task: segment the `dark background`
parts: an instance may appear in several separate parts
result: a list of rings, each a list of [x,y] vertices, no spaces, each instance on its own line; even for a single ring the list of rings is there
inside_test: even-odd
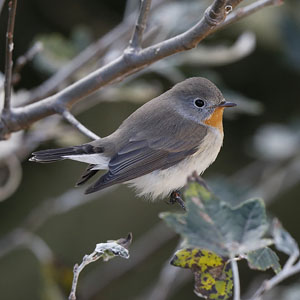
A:
[[[218,76],[221,89],[236,91],[263,104],[264,110],[258,115],[238,114],[235,118],[225,119],[225,136],[224,145],[218,159],[205,174],[203,178],[213,178],[220,175],[228,177],[256,159],[252,143],[254,135],[262,125],[276,123],[290,128],[299,123],[300,111],[299,99],[300,85],[300,19],[297,1],[287,1],[285,5],[275,8],[266,8],[258,14],[242,22],[237,23],[208,39],[207,44],[225,43],[229,44],[246,28],[253,30],[257,33],[257,47],[249,56],[235,63],[217,67],[194,68],[182,65],[182,71],[188,76],[200,76],[212,72]],[[2,299],[60,299],[55,295],[52,280],[59,285],[64,293],[68,294],[73,265],[81,260],[83,255],[92,251],[96,243],[125,236],[129,231],[133,232],[134,243],[159,221],[159,212],[177,208],[168,206],[165,202],[153,203],[137,198],[132,190],[124,186],[120,186],[115,190],[106,194],[100,199],[90,202],[66,213],[51,218],[36,231],[52,250],[55,256],[55,266],[41,268],[35,256],[24,247],[19,247],[0,258],[0,290]],[[69,40],[76,25],[84,26],[88,32],[88,37],[92,40],[101,36],[121,21],[126,1],[107,1],[77,0],[50,1],[28,0],[18,2],[15,32],[15,43],[14,58],[18,57],[26,51],[37,36],[51,34],[55,32]],[[51,197],[55,198],[71,188],[84,168],[81,164],[66,161],[55,164],[40,165],[31,163],[26,160],[23,163],[23,177],[22,182],[16,193],[0,205],[0,237],[17,228],[33,209]],[[93,295],[92,299],[133,299],[144,292],[158,277],[160,269],[172,254],[179,238],[174,237],[135,268]],[[108,102],[102,103],[79,115],[79,119],[89,128],[101,136],[107,135],[117,128],[122,121],[139,106],[129,101],[123,101],[110,103],[108,98]],[[270,215],[276,215],[296,240],[300,242],[299,216],[300,204],[299,200],[300,184],[298,183],[272,199],[268,209]],[[22,78],[15,89],[30,89],[39,84],[49,76],[32,62],[25,67],[21,74]],[[0,20],[0,68],[3,72],[4,58],[4,47],[7,16],[5,5]],[[190,279],[171,299],[197,299],[193,292],[193,284]],[[242,289],[246,290],[249,283],[258,273],[248,269],[245,263],[241,263],[241,275]],[[98,262],[88,266],[79,279],[79,292],[81,282],[89,273],[105,264],[109,271],[109,263]],[[162,81],[164,91],[173,85],[153,73],[144,77]],[[40,145],[40,149],[60,146],[55,139]],[[98,277],[99,282],[105,279]]]

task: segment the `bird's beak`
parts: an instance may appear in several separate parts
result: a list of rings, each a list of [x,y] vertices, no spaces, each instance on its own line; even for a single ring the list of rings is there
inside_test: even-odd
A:
[[[230,102],[228,102],[224,100],[217,106],[220,107],[233,107],[237,105],[237,104]]]

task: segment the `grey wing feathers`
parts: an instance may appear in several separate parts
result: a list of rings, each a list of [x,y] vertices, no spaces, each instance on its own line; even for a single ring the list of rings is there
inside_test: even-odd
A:
[[[86,182],[98,172],[99,170],[92,169],[96,166],[92,164],[90,164],[83,174],[81,176],[79,180],[77,181],[76,186],[79,186],[85,183]]]
[[[200,144],[206,134],[206,129],[204,126],[197,124],[197,128],[191,128],[187,130],[199,129],[192,132],[184,132],[184,128],[169,138],[162,136],[157,138],[153,137],[149,139],[137,140],[131,139],[126,145],[122,147],[116,155],[112,157],[109,163],[109,171],[105,174],[93,185],[88,188],[86,193],[91,193],[115,184],[125,182],[149,173],[155,170],[166,169],[181,161],[188,156],[191,155],[197,151]],[[140,133],[138,138],[141,138]]]

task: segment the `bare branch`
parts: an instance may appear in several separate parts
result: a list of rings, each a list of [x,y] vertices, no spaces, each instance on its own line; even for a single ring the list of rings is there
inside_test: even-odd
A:
[[[30,61],[33,59],[36,54],[42,50],[43,46],[41,42],[36,42],[25,54],[17,58],[16,63],[14,69],[13,68],[12,83],[13,85],[17,84],[20,79],[20,74],[19,74],[24,66]]]
[[[284,280],[289,277],[295,274],[300,272],[300,260],[298,263],[288,268],[283,268],[283,270],[269,280],[263,282],[263,283],[260,287],[256,292],[255,295],[249,300],[258,300],[262,299],[261,296],[267,291],[271,289]]]
[[[145,260],[156,251],[175,237],[176,234],[168,229],[162,221],[153,226],[136,241],[131,248],[131,257],[130,264],[126,263],[126,261],[113,261],[108,265],[101,265],[101,267],[93,271],[84,278],[83,279],[81,285],[81,291],[87,300],[88,299],[93,298],[97,293],[108,285],[113,281],[119,278],[125,274],[133,269]],[[101,278],[101,281],[98,280]]]
[[[270,6],[278,6],[283,4],[285,2],[282,0],[259,0],[257,1],[252,3],[244,7],[238,9],[230,14],[223,23],[220,27],[224,27],[228,25],[236,22],[241,19],[246,17],[260,10],[265,7]]]
[[[243,0],[227,0],[227,1],[226,5],[228,6],[232,6],[230,7],[234,8],[240,4]]]
[[[108,241],[105,243],[101,243],[97,244],[95,250],[90,254],[84,256],[81,265],[75,264],[73,272],[74,273],[71,291],[69,296],[69,300],[76,300],[76,291],[79,275],[82,270],[89,264],[97,260],[102,257],[105,262],[117,256],[128,259],[129,255],[128,247],[132,241],[132,234],[129,234],[127,239],[121,239],[114,241]],[[124,240],[128,241],[127,242],[127,247],[122,245]]]
[[[70,77],[87,63],[91,60],[97,58],[103,54],[111,47],[112,43],[121,38],[129,38],[130,36],[131,27],[133,24],[132,20],[134,17],[134,13],[131,13],[127,18],[112,30],[81,52],[74,58],[65,66],[39,86],[31,91],[29,98],[24,101],[28,104],[34,102],[48,96],[57,90],[58,86],[63,82],[70,78]],[[156,0],[153,4],[153,8],[156,8],[166,0]]]
[[[11,97],[12,81],[11,83],[12,77],[12,68],[13,64],[12,59],[13,48],[14,46],[13,42],[13,38],[15,19],[16,12],[17,0],[11,0],[8,4],[8,24],[6,36],[6,46],[5,67],[5,71],[4,92],[5,90],[4,103],[3,112],[8,113],[9,113],[11,105]]]
[[[5,200],[11,195],[15,192],[21,182],[22,178],[22,172],[21,163],[18,158],[17,156],[12,153],[12,154],[8,156],[4,159],[0,161],[0,167],[3,167],[4,164],[7,169],[8,169],[8,173],[7,180],[2,187],[1,185],[0,187],[0,202]]]
[[[13,109],[10,116],[2,115],[2,122],[0,122],[0,138],[4,139],[8,134],[25,128],[37,121],[47,116],[58,113],[65,109],[69,109],[74,104],[93,92],[105,86],[132,74],[163,58],[179,52],[194,48],[207,36],[218,29],[229,23],[225,21],[226,13],[225,7],[227,3],[226,0],[215,0],[211,7],[208,8],[203,18],[194,26],[185,32],[174,37],[144,49],[138,52],[132,52],[128,51],[110,63],[97,70],[56,94],[40,101],[23,107]],[[267,5],[278,4],[278,0],[259,0],[240,11],[239,15],[232,15],[231,22],[256,11],[256,5],[263,7]]]
[[[145,30],[146,26],[147,19],[151,4],[151,0],[141,0],[139,15],[136,23],[135,26],[132,37],[129,43],[129,51],[139,51],[141,48],[144,30]]]
[[[53,260],[54,255],[49,247],[43,239],[34,233],[30,232],[25,229],[21,228],[17,228],[0,240],[0,257],[3,256],[21,246],[24,246],[31,250],[38,260],[43,263],[48,263]]]
[[[87,128],[82,124],[67,110],[63,110],[62,113],[61,113],[64,118],[76,128],[82,133],[89,138],[93,140],[99,139],[101,138]]]
[[[0,14],[1,14],[5,1],[6,0],[0,0]]]

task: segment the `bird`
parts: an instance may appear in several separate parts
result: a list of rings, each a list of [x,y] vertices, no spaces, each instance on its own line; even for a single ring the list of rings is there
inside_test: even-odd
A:
[[[179,191],[186,183],[187,177],[194,172],[201,174],[215,161],[223,143],[223,114],[224,108],[236,106],[236,104],[225,100],[220,90],[208,79],[201,77],[193,77],[180,82],[164,93],[144,104],[123,121],[117,130],[105,137],[80,145],[63,148],[43,150],[32,153],[31,161],[42,163],[53,162],[68,159],[83,162],[89,165],[78,181],[76,185],[80,186],[96,175],[99,170],[107,170],[104,174],[85,190],[86,194],[96,192],[116,184],[123,183],[133,186],[139,196],[154,199],[169,197],[171,203],[177,202],[184,207]]]

